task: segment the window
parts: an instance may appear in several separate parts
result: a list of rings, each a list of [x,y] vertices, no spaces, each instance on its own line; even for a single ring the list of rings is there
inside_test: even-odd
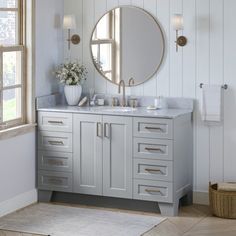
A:
[[[25,74],[25,64],[24,53],[25,49],[24,40],[24,14],[23,7],[24,3],[23,0],[0,0],[0,130],[20,125],[25,123],[25,85],[26,81]]]

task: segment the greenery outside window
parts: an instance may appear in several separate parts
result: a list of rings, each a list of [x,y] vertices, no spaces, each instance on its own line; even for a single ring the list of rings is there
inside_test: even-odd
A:
[[[24,25],[25,19],[24,12],[24,0],[0,0],[0,130],[2,130],[25,124],[26,104],[26,74],[25,70],[26,66],[25,51],[25,35],[24,37],[25,29]]]

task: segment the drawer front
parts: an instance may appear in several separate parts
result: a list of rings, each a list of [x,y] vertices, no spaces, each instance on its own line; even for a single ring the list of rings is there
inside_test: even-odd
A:
[[[150,139],[145,138],[134,138],[134,143],[133,148],[134,148],[133,152],[134,158],[154,159],[163,160],[173,160],[173,141],[171,140]]]
[[[50,131],[67,132],[72,132],[72,114],[63,113],[45,112],[39,112],[38,115],[38,126],[40,130]]]
[[[39,171],[38,174],[38,188],[42,190],[59,191],[68,192],[72,192],[72,175],[71,173],[55,172],[43,171]]]
[[[41,170],[60,171],[68,172],[72,172],[72,153],[53,152],[41,151],[39,151],[38,154],[38,168]]]
[[[134,199],[150,201],[164,202],[171,203],[173,202],[173,184],[171,183],[158,181],[144,180],[134,180],[134,185],[133,192],[134,190],[133,197]]]
[[[173,165],[172,161],[166,161],[150,160],[138,159],[134,159],[133,162],[134,178],[139,179],[154,180],[165,181],[169,181],[169,182],[173,181]]]
[[[173,129],[172,131],[173,124],[172,120],[168,119],[145,118],[134,118],[134,136],[136,137],[155,138],[172,139],[173,137]]]
[[[39,150],[49,151],[64,152],[72,152],[72,134],[70,133],[68,133],[54,132],[40,131],[38,137],[38,144]]]

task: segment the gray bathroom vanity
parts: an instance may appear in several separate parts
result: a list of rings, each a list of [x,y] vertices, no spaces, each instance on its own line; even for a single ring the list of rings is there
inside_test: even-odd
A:
[[[152,111],[148,111],[144,108],[88,107],[83,108],[64,106],[51,107],[38,109],[38,182],[39,198],[49,200],[53,191],[65,192],[130,199],[158,202],[162,215],[178,215],[179,200],[185,195],[191,202],[192,190],[193,139],[192,114],[192,109],[168,109]]]

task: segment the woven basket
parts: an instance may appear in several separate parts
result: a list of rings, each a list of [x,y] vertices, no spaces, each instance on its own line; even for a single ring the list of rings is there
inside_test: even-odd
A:
[[[236,192],[220,191],[218,190],[218,186],[217,184],[213,184],[213,186],[210,182],[209,187],[209,198],[211,210],[212,214],[218,217],[230,219],[236,219]]]

